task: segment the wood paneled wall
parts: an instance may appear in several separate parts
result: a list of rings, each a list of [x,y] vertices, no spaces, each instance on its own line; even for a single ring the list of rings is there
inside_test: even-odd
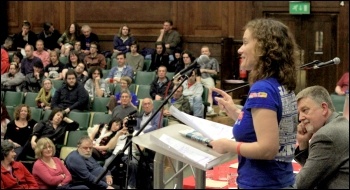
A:
[[[172,19],[174,23],[174,28],[182,34],[183,48],[192,51],[195,56],[199,56],[201,45],[207,45],[211,48],[212,56],[216,58],[220,61],[226,60],[230,61],[220,64],[237,64],[236,53],[230,50],[233,58],[227,59],[223,59],[222,55],[226,55],[228,51],[223,49],[222,39],[227,38],[232,38],[232,41],[241,41],[243,34],[242,28],[251,19],[265,16],[267,12],[284,12],[288,14],[288,2],[272,2],[236,1],[119,1],[8,1],[7,5],[8,25],[8,34],[13,34],[20,31],[23,20],[27,20],[31,22],[33,31],[39,33],[42,29],[42,23],[46,21],[52,22],[55,28],[62,33],[72,22],[76,21],[79,25],[88,24],[92,27],[94,33],[98,34],[101,40],[101,50],[112,50],[112,43],[113,37],[118,31],[122,24],[126,24],[131,28],[131,32],[140,43],[140,48],[147,47],[152,47],[158,36],[164,20],[168,19]],[[341,7],[339,1],[331,2],[325,2],[311,1],[311,12],[331,12],[338,16],[337,35],[337,42],[336,54],[348,65],[349,39],[349,2],[344,0],[345,6]],[[335,78],[339,78],[344,71],[348,70],[348,66],[342,66],[334,74]],[[220,78],[226,79],[233,77],[226,74]]]

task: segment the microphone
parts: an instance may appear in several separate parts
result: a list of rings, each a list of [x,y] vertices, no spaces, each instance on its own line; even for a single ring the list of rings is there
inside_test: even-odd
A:
[[[206,63],[210,61],[209,57],[206,55],[202,55],[198,58],[191,64],[187,67],[183,69],[174,76],[173,79],[176,79],[189,71],[195,68],[199,68],[200,66],[200,64],[202,64]]]
[[[309,63],[305,64],[304,64],[300,66],[300,69],[312,69],[313,67],[312,68],[313,65],[321,63],[321,61],[317,60],[315,60]]]
[[[335,58],[326,62],[322,62],[317,64],[313,66],[313,69],[318,69],[318,68],[326,66],[335,64],[335,65],[340,63],[340,58],[336,57]]]

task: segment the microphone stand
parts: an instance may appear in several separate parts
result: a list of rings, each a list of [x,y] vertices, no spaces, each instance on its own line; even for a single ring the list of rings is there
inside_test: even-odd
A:
[[[176,88],[172,90],[168,97],[166,97],[166,98],[162,104],[150,117],[143,125],[140,129],[134,136],[138,136],[146,127],[148,124],[165,105],[166,103],[167,105],[168,101],[182,84],[189,78],[188,74],[191,74],[192,76],[192,72],[196,69],[196,67],[192,69],[191,72],[187,72],[182,76],[180,76],[184,79],[176,86]],[[120,158],[123,156],[121,156],[124,152],[129,146],[132,142],[130,139],[125,145],[122,150],[120,150],[110,163],[107,163],[107,167],[105,163],[105,166],[103,168],[103,172],[96,178],[95,183],[96,184],[105,176],[108,171],[108,170],[112,169],[115,163],[117,163],[118,159],[116,158]],[[175,79],[173,79],[169,82],[171,82]]]

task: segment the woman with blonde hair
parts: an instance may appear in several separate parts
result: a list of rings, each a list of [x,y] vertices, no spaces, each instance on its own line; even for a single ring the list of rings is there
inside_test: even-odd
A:
[[[55,145],[53,143],[49,138],[43,137],[38,140],[35,149],[35,156],[37,159],[34,164],[32,173],[39,186],[40,189],[53,189],[51,188],[60,189],[69,189],[73,186],[70,184],[72,177],[70,173],[60,159],[54,156],[56,151]],[[75,188],[80,189],[88,189],[83,185],[81,186],[75,186]]]
[[[54,95],[54,94],[56,90],[53,86],[52,81],[48,78],[47,78],[43,80],[43,85],[38,94],[35,100],[37,104],[38,107],[47,110],[51,109],[51,100]]]

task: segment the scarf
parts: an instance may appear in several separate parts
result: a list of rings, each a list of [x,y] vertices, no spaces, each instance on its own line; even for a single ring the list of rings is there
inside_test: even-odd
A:
[[[35,100],[36,102],[40,101],[40,102],[45,104],[45,106],[50,106],[51,99],[53,96],[55,91],[54,88],[50,88],[52,89],[48,92],[47,96],[44,89],[45,88],[41,88]]]

